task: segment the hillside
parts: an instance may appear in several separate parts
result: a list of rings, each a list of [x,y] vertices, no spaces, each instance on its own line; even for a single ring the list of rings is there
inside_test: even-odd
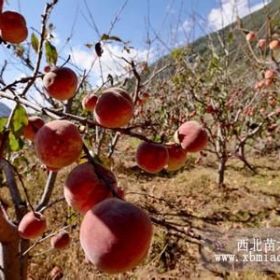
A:
[[[229,54],[229,59],[234,61],[236,63],[238,62],[241,66],[247,63],[247,59],[242,48],[245,44],[245,38],[244,34],[249,31],[255,31],[260,39],[264,36],[267,26],[263,23],[267,21],[267,18],[271,18],[273,23],[273,32],[279,31],[280,25],[280,0],[274,0],[263,8],[241,19],[237,28],[237,21],[216,32],[211,33],[198,39],[192,43],[174,50],[169,54],[161,58],[151,66],[151,73],[154,68],[160,68],[166,65],[172,65],[168,69],[161,73],[157,78],[164,79],[168,79],[173,72],[174,68],[172,67],[173,61],[172,53],[183,51],[191,59],[194,57],[201,57],[202,59],[208,57],[213,49],[219,56],[223,51],[222,42]],[[240,26],[244,33],[239,29]]]

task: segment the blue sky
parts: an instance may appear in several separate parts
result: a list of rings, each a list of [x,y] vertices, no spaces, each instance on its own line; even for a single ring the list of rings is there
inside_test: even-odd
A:
[[[97,26],[99,33],[107,33],[117,13],[120,19],[115,23],[111,33],[131,42],[134,49],[130,55],[123,53],[122,46],[115,44],[106,46],[104,54],[101,60],[102,72],[99,63],[95,62],[91,71],[91,81],[96,82],[101,81],[101,75],[105,76],[109,73],[115,74],[125,74],[124,65],[117,57],[123,56],[137,60],[151,62],[174,47],[184,45],[198,37],[220,28],[234,21],[236,15],[243,16],[262,7],[269,0],[126,0],[59,0],[53,12],[50,20],[55,26],[53,42],[64,58],[71,54],[71,62],[81,70],[90,68],[95,58],[93,51],[85,47],[85,43],[95,43],[99,38],[93,24]],[[45,0],[9,0],[4,9],[20,11],[26,18],[29,30],[40,30],[40,16],[46,2]],[[17,77],[29,74],[29,70],[19,64],[17,59],[13,58],[10,51],[0,45],[0,68],[6,58],[9,62],[5,76],[8,82]],[[71,36],[70,42],[65,45],[65,39]],[[152,44],[147,45],[147,33]],[[121,6],[123,9],[119,14]],[[94,21],[91,20],[91,15]]]

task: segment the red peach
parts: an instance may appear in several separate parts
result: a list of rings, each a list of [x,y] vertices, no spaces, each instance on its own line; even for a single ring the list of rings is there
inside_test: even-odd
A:
[[[267,43],[266,39],[260,39],[257,44],[258,47],[262,50],[264,50],[266,47]]]
[[[28,124],[24,127],[23,132],[23,136],[27,139],[33,141],[35,137],[35,136],[38,131],[45,123],[43,119],[37,116],[32,116],[28,118]]]
[[[44,78],[43,79],[43,83],[45,92],[50,96],[58,100],[62,101],[67,100],[73,97],[75,94],[77,87],[78,83],[78,79],[77,76],[74,71],[69,68],[65,67],[60,67],[62,68],[55,68],[51,71],[45,74]]]
[[[249,42],[257,40],[256,39],[256,33],[251,31],[246,35],[246,40]]]
[[[43,127],[41,127],[35,136],[34,142],[35,146],[35,150],[38,157],[49,169],[53,170],[57,170],[64,167],[69,165],[78,159],[82,150],[83,142],[78,129],[74,124],[66,120],[56,120],[45,124]]]
[[[24,216],[20,222],[18,228],[18,232],[20,237],[26,239],[34,239],[38,237],[43,234],[47,227],[46,219],[45,218],[41,213],[37,212],[28,212],[28,213],[24,215]]]
[[[100,165],[94,166],[91,162],[86,162],[75,167],[69,174],[65,183],[64,190],[64,195],[66,200],[68,204],[76,210],[83,214],[90,209],[95,205],[108,197],[112,196],[112,192],[110,187],[114,188],[117,184],[116,178],[113,173],[109,170]]]
[[[280,41],[278,40],[272,40],[269,45],[269,48],[272,50],[279,49],[280,47]]]
[[[273,82],[273,79],[265,79],[264,81],[264,85],[266,88],[271,86]]]
[[[50,243],[51,243],[51,247],[55,249],[64,249],[68,247],[70,243],[71,239],[68,232],[64,230],[63,230],[51,238]]]
[[[24,17],[20,14],[16,12],[12,11],[6,11],[1,14],[0,15],[0,29],[1,37],[4,41],[15,44],[18,44],[22,42],[27,38],[28,34],[28,30],[26,26],[26,22]]]
[[[117,88],[111,88],[104,91],[100,97],[98,98],[94,112],[95,117],[97,122],[101,125],[108,128],[116,128],[124,126],[128,124],[133,115],[134,105],[133,107],[133,102],[131,98],[125,90]]]
[[[166,145],[168,152],[169,157],[167,165],[167,170],[170,171],[175,171],[179,169],[184,166],[185,163],[187,158],[187,154],[185,150],[183,150],[181,146],[175,143],[171,143],[173,144],[168,144]]]
[[[256,82],[254,86],[254,89],[257,90],[261,89],[265,87],[265,80],[261,80],[261,81]]]
[[[164,145],[155,143],[143,142],[138,146],[136,154],[136,161],[139,167],[145,171],[152,174],[157,173],[160,171],[167,165],[168,161],[168,153],[167,149]]]
[[[206,131],[198,122],[194,121],[188,121],[184,123],[183,123],[176,132],[174,136],[175,136],[175,142],[179,144],[181,144],[181,146],[185,151],[190,152],[198,152],[202,150],[207,146],[208,142],[208,136]]]
[[[147,214],[142,210],[132,204],[116,198],[109,198],[96,205],[93,209],[89,210],[84,217],[80,229],[80,239],[81,245],[89,261],[96,265],[99,270],[109,273],[117,273],[124,272],[133,268],[139,264],[145,258],[148,253],[152,237],[152,224]]]
[[[272,69],[267,69],[269,70],[266,70],[264,75],[265,79],[274,79],[276,75],[276,71]]]
[[[98,97],[94,94],[89,94],[85,96],[82,101],[82,106],[85,111],[93,112],[93,111],[95,108],[97,101]]]

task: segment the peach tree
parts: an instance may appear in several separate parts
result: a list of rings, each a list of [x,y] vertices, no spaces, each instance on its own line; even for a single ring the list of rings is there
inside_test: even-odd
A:
[[[177,126],[185,122],[198,121],[207,129],[209,146],[200,155],[205,157],[208,153],[215,155],[218,163],[217,171],[217,181],[219,185],[224,186],[226,166],[229,160],[235,158],[242,161],[245,167],[255,173],[257,169],[249,162],[247,150],[259,152],[260,143],[264,148],[274,143],[274,149],[277,148],[277,136],[279,132],[279,94],[278,90],[279,84],[279,35],[277,31],[277,23],[273,23],[273,18],[267,21],[265,30],[260,29],[258,33],[233,25],[227,29],[227,36],[219,32],[210,35],[209,39],[203,38],[207,45],[204,52],[196,49],[195,44],[173,50],[168,68],[171,73],[171,79],[164,79],[164,74],[161,80],[150,84],[149,90],[153,91],[154,106],[146,105],[141,113],[153,122],[159,119],[165,124],[162,134],[169,137]],[[212,43],[216,40],[216,44]]]
[[[5,201],[1,201],[0,221],[0,240],[2,248],[1,261],[1,279],[26,279],[29,261],[28,254],[38,242],[38,238],[46,231],[48,224],[44,211],[61,200],[52,198],[54,186],[58,172],[71,165],[72,169],[66,178],[63,189],[66,203],[84,218],[80,226],[80,243],[87,259],[101,271],[111,273],[123,272],[134,268],[147,256],[151,243],[153,230],[152,223],[162,225],[161,221],[151,217],[143,210],[127,201],[114,173],[102,163],[104,159],[112,157],[117,144],[123,134],[143,141],[136,150],[135,160],[139,167],[146,172],[154,174],[164,169],[177,170],[185,164],[187,152],[198,152],[205,148],[208,142],[207,132],[199,122],[187,122],[172,128],[176,134],[176,142],[166,144],[167,137],[159,133],[165,128],[160,119],[155,123],[154,118],[146,119],[141,114],[141,107],[149,97],[142,82],[137,64],[124,58],[133,76],[128,76],[131,86],[126,88],[126,78],[116,82],[110,75],[100,88],[90,88],[86,72],[79,76],[70,65],[70,57],[59,66],[57,62],[59,54],[51,40],[51,29],[48,24],[50,15],[58,0],[53,0],[46,4],[42,17],[39,37],[34,33],[30,34],[24,16],[17,12],[5,10],[1,1],[0,27],[1,37],[1,47],[9,49],[23,65],[30,69],[30,74],[8,84],[1,79],[0,98],[11,100],[15,104],[9,115],[0,119],[0,165],[4,176],[1,180],[1,185],[7,186],[14,210],[7,209]],[[39,162],[47,175],[46,182],[40,196],[36,197],[37,204],[32,203],[29,191],[24,182],[24,175],[17,165],[17,160],[24,160],[24,147],[34,151]],[[51,238],[51,247],[59,250],[67,247],[72,239],[66,229],[59,229],[57,233],[50,234],[41,240]],[[125,42],[115,36],[104,34],[95,45],[93,54],[98,60],[102,55],[103,46],[108,41],[116,41],[127,47]],[[38,92],[44,100],[44,105],[29,98],[30,93]],[[24,45],[32,46],[33,56],[25,50]],[[33,171],[27,167],[25,174]],[[43,65],[45,57],[47,65]]]

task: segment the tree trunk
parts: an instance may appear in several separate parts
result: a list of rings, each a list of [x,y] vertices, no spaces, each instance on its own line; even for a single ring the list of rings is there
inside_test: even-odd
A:
[[[23,252],[25,252],[29,246],[29,241],[21,239],[18,234],[17,226],[11,222],[6,211],[0,203],[0,273],[0,280],[26,280],[27,276],[28,254],[23,256]],[[26,203],[22,200],[17,184],[13,168],[8,161],[0,157],[0,170],[2,169],[4,172],[12,199],[15,208],[15,212],[17,217],[17,222],[19,222],[27,211]]]
[[[21,241],[19,237],[11,241],[0,243],[0,264],[1,268],[0,273],[0,280],[27,280],[27,273],[28,255],[21,257],[20,247],[25,250],[26,250],[29,245],[29,241],[23,240]]]
[[[249,163],[245,155],[245,142],[244,144],[240,146],[240,158],[242,162],[243,162],[245,166],[249,168],[252,172],[256,174],[257,173],[255,168]]]
[[[225,168],[226,170],[226,160],[224,157],[220,159],[218,170],[218,185],[220,186],[224,186]]]

